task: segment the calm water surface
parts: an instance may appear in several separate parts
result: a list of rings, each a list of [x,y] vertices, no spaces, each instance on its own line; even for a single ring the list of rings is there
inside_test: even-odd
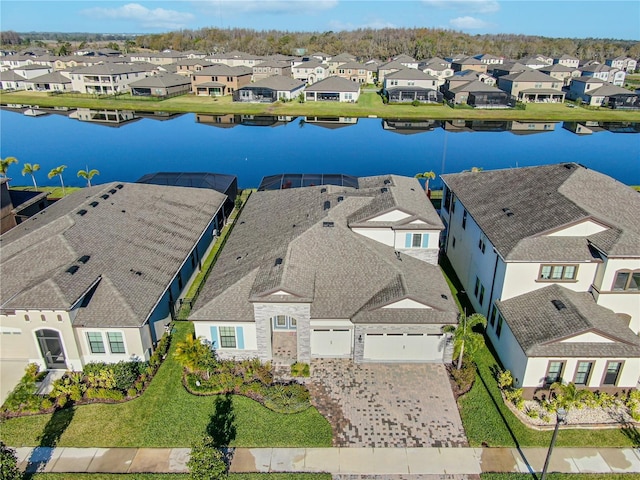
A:
[[[640,184],[640,125],[599,124],[590,135],[578,135],[569,130],[576,125],[548,122],[545,131],[524,134],[532,129],[545,129],[545,123],[477,122],[419,122],[408,124],[378,119],[358,119],[318,123],[304,117],[277,118],[233,116],[214,117],[185,114],[164,120],[141,118],[111,126],[72,119],[58,113],[31,118],[18,112],[2,110],[0,114],[0,153],[2,157],[15,156],[21,163],[8,169],[14,185],[32,183],[30,178],[20,176],[24,162],[41,164],[41,170],[35,175],[39,185],[58,185],[57,178],[49,180],[46,173],[60,164],[68,165],[64,178],[66,185],[83,186],[84,180],[76,177],[76,172],[87,167],[101,171],[94,184],[116,180],[133,182],[146,173],[161,171],[206,171],[238,175],[239,187],[256,187],[263,176],[279,173],[342,173],[359,176],[392,173],[411,176],[420,171],[433,170],[438,174],[457,172],[474,167],[493,169],[574,161],[607,174],[627,184]]]

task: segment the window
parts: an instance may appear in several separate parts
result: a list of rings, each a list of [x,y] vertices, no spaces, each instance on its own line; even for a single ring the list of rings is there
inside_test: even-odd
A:
[[[451,212],[452,214],[455,213],[455,209],[456,201],[457,199],[455,195],[452,196],[451,208]]]
[[[465,210],[463,211],[462,224],[462,228],[465,229],[466,229],[467,213],[467,211]]]
[[[228,327],[222,326],[219,327],[221,348],[236,348],[236,344],[235,329],[234,327]]]
[[[585,362],[578,362],[578,363],[574,380],[574,385],[587,385],[592,367],[592,362],[588,362],[584,361]]]
[[[125,348],[122,332],[107,332],[107,336],[109,343],[111,353],[116,354],[122,354],[126,353]]]
[[[611,361],[607,363],[607,367],[603,381],[603,385],[616,385],[622,365],[622,361]]]
[[[421,245],[421,234],[413,234],[412,247],[415,248],[419,248]]]
[[[453,237],[452,242],[452,248],[455,248],[456,244],[456,239],[457,238]]]
[[[540,271],[539,280],[546,281],[571,281],[576,279],[578,265],[542,265]]]
[[[640,271],[617,271],[612,290],[617,291],[625,291],[629,290],[634,291],[640,291]]]
[[[482,284],[480,287],[479,302],[481,306],[483,303],[484,296],[485,292],[485,288]]]
[[[486,249],[486,245],[484,239],[481,237],[479,240],[478,247],[484,255]]]
[[[481,284],[479,279],[476,275],[476,278],[474,290],[474,295],[477,299]]]
[[[496,313],[497,313],[497,309],[494,305],[494,307],[492,307],[492,310],[489,321],[490,326],[493,327],[495,323]]]
[[[87,332],[87,337],[89,342],[89,346],[92,353],[105,353],[105,347],[103,341],[101,332]]]
[[[562,377],[562,371],[564,366],[564,362],[560,361],[550,361],[549,363],[545,380],[545,384],[548,385],[561,381]]]
[[[428,244],[428,234],[411,233],[407,233],[405,239],[405,248],[427,248]]]
[[[498,313],[498,320],[496,328],[496,337],[499,338],[500,338],[503,322],[504,321],[502,315]]]

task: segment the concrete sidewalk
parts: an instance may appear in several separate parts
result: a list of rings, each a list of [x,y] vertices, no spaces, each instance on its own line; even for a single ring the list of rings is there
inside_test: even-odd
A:
[[[475,475],[485,472],[515,472],[528,473],[542,471],[547,448],[430,448],[237,448],[233,452],[230,472],[325,472],[334,474],[445,475]],[[184,448],[71,448],[24,447],[16,449],[20,467],[28,472],[87,473],[186,473],[190,449]],[[555,448],[548,471],[566,473],[640,473],[640,449],[626,448]]]

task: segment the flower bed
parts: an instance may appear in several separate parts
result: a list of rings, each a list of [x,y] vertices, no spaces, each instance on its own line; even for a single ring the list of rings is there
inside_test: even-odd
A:
[[[168,350],[170,339],[168,333],[159,341],[155,351],[148,362],[133,361],[127,362],[123,361],[113,364],[100,362],[88,363],[82,372],[67,371],[63,377],[55,381],[50,395],[37,395],[37,382],[45,372],[39,372],[38,364],[29,364],[21,381],[8,396],[0,410],[0,418],[8,418],[41,413],[47,413],[74,405],[94,403],[116,403],[132,399],[143,393],[157,371]]]

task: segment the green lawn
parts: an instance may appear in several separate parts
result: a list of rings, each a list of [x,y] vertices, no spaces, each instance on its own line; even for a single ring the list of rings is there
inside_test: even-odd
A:
[[[50,96],[43,92],[19,92],[1,92],[0,97],[1,104],[25,104],[46,107],[58,106],[147,111],[188,112],[215,114],[253,114],[295,116],[368,117],[418,119],[469,119],[563,121],[579,120],[602,121],[640,121],[640,112],[633,112],[607,109],[593,110],[582,108],[568,108],[563,104],[527,104],[526,110],[494,110],[454,109],[441,105],[423,105],[415,107],[411,105],[384,105],[379,94],[371,92],[362,93],[358,102],[354,104],[331,102],[278,102],[271,104],[254,104],[233,102],[230,96],[222,97],[199,97],[192,95],[185,95],[157,101],[134,99],[128,95],[118,99],[69,96],[62,95]]]
[[[547,478],[549,480],[630,480],[633,478],[637,478],[637,474],[577,474],[548,473]],[[484,473],[479,476],[483,480],[539,480],[540,477],[532,474],[518,473]]]
[[[137,399],[116,405],[98,404],[75,407],[72,411],[63,410],[55,414],[30,416],[8,420],[0,424],[0,437],[5,443],[14,447],[40,445],[39,436],[46,431],[48,438],[55,438],[58,446],[91,447],[188,447],[203,436],[215,413],[215,396],[192,396],[181,386],[181,368],[170,354],[145,393]],[[329,423],[313,407],[299,414],[278,414],[245,397],[232,395],[231,409],[234,416],[235,437],[229,445],[240,447],[320,447],[331,446],[332,433]],[[177,324],[171,353],[176,344],[175,339],[180,339],[193,329],[192,324],[185,322]]]
[[[32,480],[135,480],[189,480],[192,478],[187,474],[102,474],[66,473],[62,474],[44,473],[32,475]],[[233,473],[228,476],[229,480],[331,480],[331,474],[291,473],[270,473],[266,474],[256,473]]]
[[[83,187],[65,187],[63,195],[63,188],[59,186],[48,187],[44,186],[40,186],[36,189],[32,186],[15,186],[11,185],[10,189],[15,190],[32,191],[45,192],[49,192],[47,199],[52,200],[61,198],[81,189]]]

